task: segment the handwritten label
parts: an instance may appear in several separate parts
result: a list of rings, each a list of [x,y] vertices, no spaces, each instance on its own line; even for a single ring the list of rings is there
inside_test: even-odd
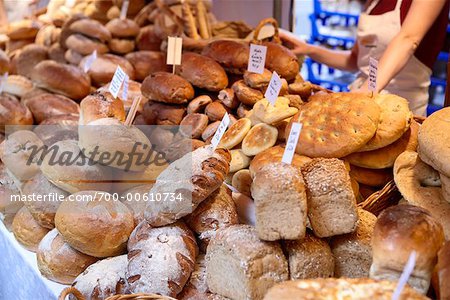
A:
[[[302,129],[302,125],[301,123],[293,122],[292,125],[288,139],[286,143],[285,151],[284,151],[282,159],[282,162],[287,164],[291,164],[295,153],[295,151],[299,138]]]
[[[84,72],[87,73],[94,62],[97,58],[97,51],[95,50],[94,49],[93,53],[86,58],[83,68]]]
[[[401,275],[397,285],[396,289],[393,294],[391,299],[393,300],[397,300],[399,299],[401,294],[413,271],[415,266],[416,260],[416,251],[412,251],[406,264]]]
[[[217,147],[222,137],[229,125],[230,121],[230,117],[229,116],[226,112],[221,122],[218,127],[216,132],[211,141],[212,146],[214,151]]]
[[[121,66],[117,66],[116,70],[112,79],[111,83],[110,83],[108,91],[112,94],[114,98],[117,98],[118,95],[123,82],[124,82],[125,78],[128,75],[119,67]]]
[[[168,37],[168,42],[167,55],[166,64],[173,65],[179,65],[181,64],[182,44],[182,38],[176,37]]]
[[[122,91],[122,100],[125,101],[127,100],[129,84],[129,77],[126,73],[125,76],[126,76],[123,82]]]
[[[267,89],[264,96],[272,105],[274,105],[280,92],[282,85],[281,79],[278,74],[274,71],[272,74],[272,76]]]
[[[126,18],[129,5],[129,0],[124,0],[122,4],[120,15],[120,19],[123,20],[127,19]]]
[[[2,93],[4,88],[4,86],[8,78],[8,72],[4,73],[4,74],[0,76],[0,93]]]
[[[248,69],[246,69],[250,72],[261,74],[264,72],[265,62],[267,50],[267,47],[258,45],[250,44],[250,52],[248,64]]]
[[[369,74],[368,89],[373,92],[377,92],[377,77],[378,61],[375,59],[370,57],[369,60]]]

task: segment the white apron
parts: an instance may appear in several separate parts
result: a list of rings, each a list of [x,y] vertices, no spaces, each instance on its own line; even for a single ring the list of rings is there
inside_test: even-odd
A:
[[[401,31],[401,18],[400,11],[402,0],[398,0],[394,10],[380,15],[368,15],[378,3],[380,0],[374,0],[371,4],[366,12],[360,15],[357,32],[358,52],[357,64],[360,71],[356,80],[350,87],[352,89],[361,87],[362,83],[368,78],[369,58],[372,57],[379,60],[392,40]],[[414,56],[412,56],[403,69],[390,82],[381,93],[390,93],[398,95],[408,100],[410,107],[414,114],[425,116],[429,97],[428,90],[430,83],[431,70]]]

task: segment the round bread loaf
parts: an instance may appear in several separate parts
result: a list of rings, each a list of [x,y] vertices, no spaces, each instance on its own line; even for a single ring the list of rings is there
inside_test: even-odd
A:
[[[397,287],[397,282],[387,281],[378,281],[366,278],[356,279],[334,278],[322,279],[309,279],[293,281],[287,281],[276,285],[271,288],[265,296],[263,300],[277,300],[281,299],[286,300],[309,299],[325,299],[336,300],[344,298],[349,300],[370,299],[382,299],[384,300],[391,299]],[[398,300],[429,300],[429,298],[419,293],[412,288],[406,285],[400,294]]]
[[[238,171],[243,169],[248,168],[251,161],[251,158],[247,156],[243,153],[242,149],[232,149],[234,150],[230,150],[231,155],[230,172],[230,173],[234,173]]]
[[[450,160],[450,150],[447,146],[450,141],[450,108],[445,108],[438,111],[429,116],[423,123],[419,131],[418,140],[418,152],[421,160],[428,164],[441,173],[450,178],[450,164],[448,163]]]
[[[32,199],[34,201],[26,201],[24,204],[33,218],[41,226],[45,228],[52,229],[54,228],[54,218],[57,210],[62,200],[70,194],[65,191],[52,184],[42,173],[39,173],[30,180],[26,181],[22,188],[22,195]]]
[[[140,29],[139,27],[133,20],[129,19],[123,19],[117,18],[110,21],[105,25],[106,27],[111,33],[113,37],[124,38],[135,38],[139,33]]]
[[[67,49],[69,50],[65,51],[64,56],[65,61],[66,61],[71,64],[76,66],[79,65],[84,56],[76,51],[72,49]]]
[[[179,104],[185,103],[194,98],[194,90],[192,86],[188,81],[181,77],[177,75],[171,73],[165,72],[156,72],[147,77],[143,82],[141,87],[141,91],[143,95],[151,100],[166,103]]]
[[[86,299],[97,300],[101,300],[117,294],[126,294],[127,291],[126,286],[126,273],[128,262],[127,255],[121,255],[115,257],[107,258],[99,261],[89,266],[78,276],[77,276],[72,284]]]
[[[74,248],[83,253],[96,257],[106,257],[119,255],[125,253],[128,238],[134,227],[133,215],[127,207],[121,202],[112,200],[112,195],[107,193],[94,191],[83,191],[69,196],[58,208],[55,218],[55,226],[63,237],[66,242]]]
[[[50,60],[53,60],[59,63],[66,63],[66,60],[64,56],[66,51],[65,50],[65,49],[61,47],[59,43],[54,43],[49,49],[49,56]]]
[[[139,34],[136,38],[136,45],[137,49],[142,50],[156,51],[160,51],[160,48],[162,40],[155,34],[154,25],[147,25],[147,26],[140,28]]]
[[[30,179],[39,172],[39,163],[41,151],[44,146],[42,141],[38,138],[36,134],[31,131],[25,130],[19,130],[9,135],[0,145],[0,157],[2,161],[11,173],[19,180],[26,180]]]
[[[110,93],[105,91],[98,91],[89,95],[81,101],[80,106],[80,118],[79,125],[86,125],[93,121],[104,118],[112,117],[120,121],[124,122],[126,116],[123,102],[119,99],[114,99]]]
[[[53,229],[45,235],[39,245],[37,253],[37,265],[42,275],[48,279],[63,284],[72,284],[73,280],[80,274],[90,265],[96,262],[97,258],[84,254],[74,249],[67,244],[57,230],[58,229]]]
[[[383,186],[393,179],[393,172],[392,168],[380,169],[373,169],[363,168],[351,165],[350,176],[357,181],[357,182],[368,186],[377,187]]]
[[[9,133],[15,130],[20,129],[26,129],[28,126],[33,124],[33,116],[29,109],[21,102],[15,97],[5,93],[0,94],[0,132],[5,133],[5,132]]]
[[[69,114],[78,115],[80,111],[79,105],[74,101],[66,97],[65,96],[47,93],[43,93],[33,97],[27,98],[23,103],[29,108],[33,115],[36,122],[40,123],[46,119],[52,118],[59,115],[65,115]]]
[[[37,86],[51,91],[58,94],[61,94],[75,100],[79,100],[85,97],[90,91],[90,78],[82,70],[74,66],[61,64],[53,61],[46,60],[41,62],[35,66],[30,77]]]
[[[22,48],[19,54],[14,58],[15,62],[16,70],[17,74],[30,78],[34,67],[36,65],[42,61],[48,59],[48,51],[47,47],[39,45],[34,44],[30,44]]]
[[[412,251],[416,252],[416,261],[414,269],[408,280],[408,284],[423,294],[427,292],[429,287],[432,273],[437,261],[437,255],[445,240],[442,226],[437,219],[434,219],[430,213],[424,209],[417,206],[403,204],[392,207],[389,207],[380,214],[375,225],[372,241],[373,261],[370,271],[370,278],[381,280],[390,280],[395,281],[399,279]]]
[[[418,142],[417,143],[417,138],[419,130],[419,124],[413,121],[410,127],[402,136],[402,137],[395,142],[385,147],[375,150],[370,151],[353,153],[346,157],[345,159],[353,165],[364,168],[375,169],[381,169],[390,168],[393,166],[396,159],[399,155],[405,151],[416,151]]]
[[[137,108],[137,113],[141,113],[143,109],[143,106],[147,103],[148,99],[144,97],[142,97],[141,90],[141,83],[138,82],[133,80],[129,80],[128,83],[128,91],[126,99],[122,99],[122,94],[124,85],[120,88],[119,93],[119,98],[122,100],[125,111],[128,113],[133,103],[136,99],[141,98],[141,100]],[[111,83],[108,84],[98,89],[97,91],[101,92],[106,95],[110,96],[112,99],[112,95],[109,92],[109,87]]]
[[[99,55],[97,59],[93,62],[88,72],[93,84],[98,87],[105,85],[111,81],[118,66],[120,66],[125,73],[129,76],[129,79],[134,80],[135,75],[133,66],[123,57],[111,54],[102,54],[104,55]],[[86,56],[80,63],[80,67],[84,65],[87,58]]]
[[[8,93],[19,97],[25,96],[24,95],[29,92],[33,89],[33,83],[27,78],[23,76],[17,75],[9,75],[7,79],[4,83],[3,90],[4,93]]]
[[[25,248],[30,251],[36,252],[40,242],[43,238],[49,231],[49,229],[42,227],[32,216],[26,207],[22,207],[16,214],[13,221],[12,225],[12,229],[15,237],[18,242]]]
[[[21,198],[21,194],[16,184],[14,179],[10,173],[4,165],[5,164],[0,164],[0,215],[5,226],[10,230],[11,230],[13,220],[15,215],[20,209],[23,205],[23,201],[15,201]]]
[[[203,49],[202,54],[211,58],[218,62],[228,72],[234,74],[243,74],[247,68],[248,61],[249,57],[249,48],[248,44],[243,43],[235,41],[227,40],[221,40],[217,41],[214,41],[210,43]]]
[[[233,148],[242,142],[251,128],[251,121],[246,118],[241,118],[235,123],[229,127],[223,135],[219,143],[219,147],[227,149],[231,149]]]
[[[92,160],[106,166],[125,170],[138,171],[142,171],[147,168],[152,151],[150,142],[144,133],[134,126],[125,126],[122,122],[115,118],[101,118],[88,123],[89,124],[79,126],[78,132],[79,138],[78,145],[82,150],[84,155],[88,157]],[[120,137],[120,142],[113,140],[103,138],[109,136],[115,136]],[[90,154],[96,152],[98,155],[89,156]]]
[[[260,100],[264,97],[263,93],[259,90],[251,88],[246,85],[243,80],[239,80],[235,82],[234,82],[231,88],[234,92],[235,95],[240,102],[246,105],[253,106],[256,102]]]
[[[133,40],[125,39],[113,38],[108,42],[108,46],[111,51],[112,52],[120,55],[124,55],[133,51],[134,51],[135,47],[135,41]]]
[[[181,76],[191,83],[193,86],[211,91],[220,91],[228,86],[228,78],[224,69],[215,61],[212,58],[191,52],[185,52],[182,56],[182,62],[180,67],[177,72]]]
[[[191,138],[196,139],[201,137],[201,135],[206,128],[208,124],[208,118],[205,114],[193,113],[194,114],[189,114],[184,117],[180,124],[180,128],[179,130],[182,135],[186,137],[190,137]]]
[[[81,34],[76,33],[69,36],[66,41],[66,44],[69,49],[73,50],[82,55],[90,55],[93,51],[97,51],[98,54],[103,54],[109,51],[108,47],[104,44],[97,40],[91,39]]]
[[[287,48],[283,46],[273,42],[264,42],[263,45],[267,47],[267,51],[265,65],[266,68],[272,71],[276,71],[279,76],[289,81],[293,81],[300,71],[300,65],[297,58],[293,52]]]
[[[81,19],[74,22],[69,25],[70,30],[74,32],[82,34],[88,37],[100,40],[102,42],[108,42],[111,38],[111,34],[109,30],[99,22],[96,20],[85,18],[87,19]]]
[[[380,110],[378,105],[368,96],[356,93],[335,93],[333,94],[317,94],[313,97],[302,108],[291,120],[286,130],[286,138],[287,140],[292,122],[298,122],[303,124],[302,130],[297,145],[296,152],[310,157],[333,157],[340,158],[356,151],[366,144],[375,134],[379,122]],[[347,126],[340,126],[345,123]]]
[[[150,101],[148,101],[144,106],[143,111],[143,115],[147,124],[150,125],[179,125],[184,117],[186,113],[186,107],[183,105],[172,105],[166,104]]]
[[[256,89],[261,89],[266,88],[269,84],[272,74],[269,70],[265,69],[264,70],[262,74],[246,71],[243,76],[245,84],[250,87]]]
[[[34,39],[38,32],[42,24],[34,20],[28,19],[24,19],[24,20],[13,22],[9,24],[8,25],[6,34],[11,40],[15,40]]]
[[[137,81],[142,81],[148,76],[153,73],[158,72],[163,72],[168,70],[166,62],[166,57],[163,52],[151,51],[137,51],[135,52],[128,53],[125,57],[133,66],[135,70],[135,77]]]
[[[85,190],[94,190],[109,191],[111,187],[111,182],[113,177],[110,169],[97,163],[95,164],[88,158],[83,156],[82,151],[79,147],[77,141],[71,140],[64,140],[55,143],[49,148],[45,152],[42,159],[41,170],[49,181],[58,187],[70,193],[74,193]]]

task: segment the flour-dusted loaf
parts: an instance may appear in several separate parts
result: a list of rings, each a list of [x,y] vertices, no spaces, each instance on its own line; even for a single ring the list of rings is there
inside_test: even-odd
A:
[[[42,227],[32,216],[27,208],[23,206],[15,215],[13,220],[12,227],[13,232],[16,239],[23,247],[32,252],[36,252],[38,246],[40,242],[43,238],[49,231],[49,229]]]
[[[311,225],[314,232],[318,237],[328,237],[353,232],[356,228],[358,217],[356,205],[356,199],[352,189],[350,177],[343,161],[335,159],[316,158],[302,167],[302,171],[306,185],[308,201],[308,214]]]
[[[192,232],[180,221],[165,227],[153,228],[144,220],[134,230],[130,238],[128,245],[128,256],[127,279],[129,287],[131,293],[156,293],[173,297],[180,293],[190,276],[194,268],[195,258],[198,252],[197,246]]]
[[[294,240],[300,239],[305,236],[307,215],[307,198],[305,190],[305,185],[300,168],[280,162],[276,162],[267,165],[257,172],[253,180],[251,187],[252,198],[254,199],[256,208],[256,228],[259,238],[263,240],[272,241],[283,239]]]
[[[233,299],[238,300],[253,299],[258,300],[263,298],[267,290],[276,283],[287,280],[289,276],[288,265],[285,257],[280,246],[277,242],[266,242],[259,239],[255,228],[248,225],[233,225],[218,231],[215,237],[211,239],[206,256],[207,280],[207,284],[211,292]]]
[[[334,273],[336,277],[353,278],[365,278],[369,277],[369,272],[372,261],[372,248],[371,243],[372,235],[376,220],[375,215],[360,208],[358,210],[359,220],[355,232],[347,234],[332,237],[330,241],[330,246],[335,258],[335,271]]]
[[[215,234],[221,228],[235,224],[238,224],[238,217],[230,189],[223,183],[220,188],[215,191],[204,201],[197,207],[193,213],[185,217],[186,224],[197,234],[200,242],[199,246],[203,252],[206,252],[206,248],[210,240]]]
[[[229,165],[231,160],[231,156],[228,150],[222,149],[212,150],[208,145],[197,149],[187,154],[172,163],[159,175],[155,184],[149,193],[149,199],[156,199],[161,196],[162,201],[149,201],[145,213],[146,220],[153,226],[161,226],[170,224],[194,211],[199,204],[203,201],[222,184],[229,170]],[[163,199],[167,193],[174,196],[175,199]]]
[[[126,254],[118,256],[104,259],[91,265],[75,279],[72,285],[88,300],[103,300],[116,294],[123,294],[127,291],[126,286],[126,273],[128,262]],[[76,300],[72,296],[70,300]]]
[[[325,278],[332,277],[334,273],[334,258],[329,245],[326,240],[318,238],[310,231],[308,231],[303,239],[288,241],[283,242],[283,246],[288,257],[290,280],[314,278]]]

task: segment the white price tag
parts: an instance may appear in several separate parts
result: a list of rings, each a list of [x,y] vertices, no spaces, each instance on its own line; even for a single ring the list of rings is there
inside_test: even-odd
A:
[[[400,296],[414,269],[416,261],[416,251],[412,251],[406,264],[401,275],[397,285],[396,289],[393,294],[391,299],[393,300],[397,300],[401,297]]]
[[[123,1],[120,14],[120,18],[121,20],[125,20],[126,18],[129,5],[129,0],[123,0]]]
[[[181,63],[182,49],[182,38],[176,37],[168,37],[168,42],[167,55],[166,64],[173,65],[180,65]]]
[[[284,153],[283,152],[282,162],[290,165],[294,156],[296,147],[298,142],[302,127],[302,123],[293,122],[292,125],[288,139],[286,142],[286,145]]]
[[[84,72],[87,73],[94,62],[97,58],[97,51],[95,50],[94,49],[93,53],[86,58],[83,68]]]
[[[125,101],[127,100],[129,84],[129,77],[126,73],[125,76],[126,76],[123,83],[122,92],[122,100]]]
[[[226,183],[225,184],[232,192],[236,193],[240,193],[241,192],[237,190],[237,189],[230,185]]]
[[[115,72],[111,82],[110,83],[108,91],[112,94],[114,98],[117,98],[118,95],[123,82],[124,82],[125,78],[128,75],[119,67],[121,66],[117,66],[117,68]]]
[[[258,45],[250,44],[250,52],[248,64],[248,69],[246,69],[250,72],[261,74],[264,72],[265,63],[267,48],[266,46],[262,46]]]
[[[217,147],[222,137],[229,125],[230,121],[230,117],[229,116],[226,112],[221,122],[218,127],[216,132],[211,141],[212,146],[214,151]]]
[[[8,72],[4,73],[4,74],[0,76],[0,93],[2,93],[4,88],[4,86],[8,78]]]
[[[375,59],[370,57],[369,60],[369,74],[368,89],[373,92],[375,93],[377,90],[377,77],[378,61]]]
[[[280,92],[282,85],[281,79],[278,74],[274,71],[272,74],[272,76],[267,89],[264,96],[272,105],[274,105]]]

